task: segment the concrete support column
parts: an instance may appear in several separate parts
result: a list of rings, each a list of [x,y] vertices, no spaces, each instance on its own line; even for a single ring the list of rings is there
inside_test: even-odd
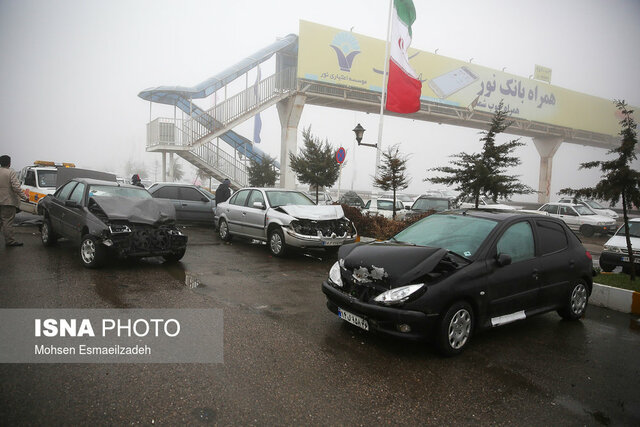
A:
[[[164,150],[162,153],[162,182],[166,182],[166,153]]]
[[[302,94],[298,94],[279,102],[277,108],[281,125],[281,138],[280,175],[280,188],[295,189],[295,175],[290,167],[289,153],[297,154],[297,132],[298,126],[306,99],[306,96]]]
[[[169,153],[169,180],[172,182],[174,182],[174,153]]]
[[[552,163],[553,157],[562,142],[562,138],[556,137],[537,137],[532,139],[540,157],[540,164],[538,193],[538,203],[548,203],[550,200],[550,190],[552,175]]]

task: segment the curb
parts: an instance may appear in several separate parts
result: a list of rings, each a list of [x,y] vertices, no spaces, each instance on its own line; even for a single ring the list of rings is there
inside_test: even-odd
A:
[[[606,308],[625,313],[640,315],[640,293],[634,291],[623,289],[613,287],[596,283],[593,283],[592,293],[589,299],[589,304]]]

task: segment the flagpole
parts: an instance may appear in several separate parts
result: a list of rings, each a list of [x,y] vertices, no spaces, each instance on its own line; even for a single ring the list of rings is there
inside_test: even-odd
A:
[[[392,10],[393,0],[389,0],[388,23],[386,41],[385,56],[383,78],[383,82],[381,98],[380,112],[377,147],[376,152],[375,177],[378,177],[378,171],[380,164],[382,139],[383,127],[384,107],[386,103],[386,97],[388,77],[388,69],[390,45],[389,38],[390,38]]]

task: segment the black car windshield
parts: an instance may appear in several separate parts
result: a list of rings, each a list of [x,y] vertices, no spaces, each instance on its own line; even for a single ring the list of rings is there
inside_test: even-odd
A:
[[[96,196],[104,196],[108,197],[113,196],[117,196],[141,199],[152,198],[151,194],[146,190],[142,188],[135,188],[115,186],[99,185],[91,185],[89,192],[89,197]]]
[[[294,205],[315,205],[315,203],[310,199],[302,193],[298,192],[290,191],[267,191],[266,194],[269,204],[273,209],[279,206]]]
[[[492,230],[496,227],[497,222],[493,220],[460,215],[444,215],[434,214],[412,225],[396,235],[392,240],[416,244],[417,245],[443,248],[467,257],[473,256]]]
[[[629,222],[629,229],[630,237],[640,237],[640,222],[634,222],[636,221],[632,222]],[[615,235],[620,236],[625,236],[625,229],[624,224],[623,226],[619,228]]]
[[[57,175],[57,171],[51,170],[38,170],[38,186],[41,188],[55,188],[56,186]]]

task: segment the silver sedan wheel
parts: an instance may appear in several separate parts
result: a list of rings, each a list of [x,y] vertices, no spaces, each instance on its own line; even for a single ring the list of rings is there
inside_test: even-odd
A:
[[[96,247],[94,242],[90,239],[86,239],[82,242],[81,249],[81,255],[82,259],[85,264],[91,264],[95,258],[96,251]]]
[[[570,303],[572,312],[576,315],[581,315],[584,311],[586,307],[587,301],[587,291],[585,285],[580,283],[574,287],[571,297]]]
[[[223,220],[224,221],[221,221],[219,228],[219,236],[224,240],[227,238],[228,234],[228,227],[227,222]]]
[[[273,254],[279,254],[282,250],[283,243],[280,234],[276,232],[273,232],[269,241],[270,248]]]
[[[465,344],[470,336],[471,330],[471,314],[465,309],[459,309],[451,319],[448,330],[448,336],[450,347],[456,350],[462,348]]]

